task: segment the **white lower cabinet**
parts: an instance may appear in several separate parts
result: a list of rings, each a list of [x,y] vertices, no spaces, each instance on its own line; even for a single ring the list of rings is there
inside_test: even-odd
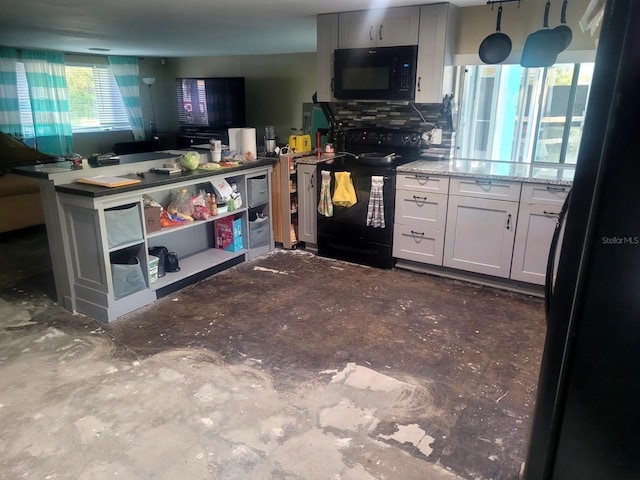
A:
[[[434,265],[442,265],[447,208],[447,194],[449,181],[448,177],[430,176],[423,176],[415,175],[398,175],[395,208],[395,217],[393,247],[393,256],[399,259],[409,260]]]
[[[299,240],[311,244],[317,244],[317,230],[316,226],[317,218],[317,189],[316,164],[301,164],[299,163],[297,167],[298,173],[297,179],[298,199],[298,218]]]
[[[562,205],[568,194],[570,187],[539,184],[532,184],[523,186],[518,218],[511,270],[511,279],[540,285],[544,285],[551,241],[555,230]]]
[[[544,283],[550,245],[557,221],[560,207],[536,204],[532,205],[524,204],[520,207],[513,253],[511,279],[542,285]]]
[[[518,209],[518,202],[450,195],[448,204],[446,234],[443,265],[448,267],[505,278],[509,278]]]

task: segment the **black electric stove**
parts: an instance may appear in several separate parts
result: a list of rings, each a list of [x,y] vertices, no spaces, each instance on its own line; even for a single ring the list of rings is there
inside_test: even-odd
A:
[[[332,197],[336,186],[335,174],[339,172],[349,172],[357,200],[355,204],[349,207],[333,205],[333,212],[331,216],[318,213],[318,255],[381,268],[392,268],[395,262],[392,256],[393,229],[395,202],[396,167],[418,159],[420,154],[421,133],[414,130],[382,128],[358,128],[347,131],[345,137],[345,152],[340,152],[333,161],[319,164],[317,174],[318,182],[319,202],[322,194],[322,171],[327,172],[330,177],[330,192]],[[382,195],[384,227],[373,227],[367,224],[372,188],[372,177],[379,177],[383,179]]]

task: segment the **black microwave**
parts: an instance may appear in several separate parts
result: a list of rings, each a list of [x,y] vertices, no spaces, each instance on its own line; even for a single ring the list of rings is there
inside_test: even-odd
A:
[[[413,101],[415,97],[418,46],[398,46],[396,47],[383,47],[336,49],[334,53],[334,95],[337,100],[406,100]]]

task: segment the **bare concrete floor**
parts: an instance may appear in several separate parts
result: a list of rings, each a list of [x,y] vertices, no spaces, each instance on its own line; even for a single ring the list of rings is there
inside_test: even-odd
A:
[[[320,258],[301,251],[273,253],[200,282],[106,325],[62,310],[51,301],[53,287],[42,232],[37,230],[0,238],[0,259],[6,267],[0,271],[0,424],[0,479],[26,478],[113,479],[452,479],[517,479],[525,457],[544,334],[543,302],[536,298],[400,270],[384,271]]]

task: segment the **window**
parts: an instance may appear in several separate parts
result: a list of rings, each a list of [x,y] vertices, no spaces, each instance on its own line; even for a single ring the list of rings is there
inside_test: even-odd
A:
[[[132,130],[123,101],[114,77],[108,65],[87,66],[79,65],[65,65],[71,123],[73,132],[91,132],[111,130]],[[17,69],[19,105],[23,127],[24,136],[28,138],[34,136],[34,131],[26,76],[23,63],[17,62]]]
[[[460,99],[460,119],[457,136],[458,158],[515,162],[567,163],[572,164],[576,163],[593,72],[594,63],[559,64],[543,69],[530,69],[515,65],[492,65],[468,66],[459,69],[458,75],[461,91],[457,94]]]

